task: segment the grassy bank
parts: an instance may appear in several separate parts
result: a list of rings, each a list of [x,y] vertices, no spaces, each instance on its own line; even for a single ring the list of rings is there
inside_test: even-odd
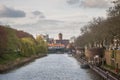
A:
[[[36,36],[36,38],[34,37],[30,34],[26,32],[17,30],[12,28],[9,26],[0,25],[0,72],[3,72],[14,68],[15,67],[22,65],[35,59],[39,57],[45,56],[47,52],[47,44],[44,40],[41,35]],[[43,53],[45,54],[40,54]]]
[[[25,64],[35,60],[35,59],[46,56],[48,54],[45,54],[33,55],[29,57],[25,57],[18,54],[7,54],[5,55],[3,56],[5,57],[0,58],[0,73],[3,73],[8,71],[17,67],[19,67]]]

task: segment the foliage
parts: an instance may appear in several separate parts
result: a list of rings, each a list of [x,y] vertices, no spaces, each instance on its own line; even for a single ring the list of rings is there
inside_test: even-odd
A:
[[[7,46],[6,41],[7,43],[7,34],[3,26],[0,25],[0,55],[5,52],[3,51],[5,50]]]
[[[12,52],[13,53],[9,52],[11,54],[3,54],[1,59],[0,57],[0,64],[5,64],[10,63],[14,61],[19,58],[20,59],[21,58],[22,60],[23,56],[20,55]]]
[[[34,37],[30,34],[26,32],[22,31],[16,31],[16,34],[18,38],[30,37],[32,38]]]
[[[75,42],[76,46],[84,47],[85,46],[91,44],[91,45],[93,48],[95,44],[103,45],[101,46],[104,47],[104,44],[111,45],[109,44],[114,43],[112,41],[114,37],[117,37],[120,41],[120,22],[119,24],[120,20],[120,1],[118,0],[117,0],[113,2],[114,4],[114,6],[109,8],[108,12],[106,13],[108,13],[108,17],[105,19],[101,17],[95,18],[82,28],[81,27],[81,31],[82,35],[78,36]]]
[[[108,11],[108,17],[112,17],[119,16],[120,18],[120,0],[115,0],[114,2],[113,0],[114,6],[109,8]]]
[[[105,67],[110,69],[111,70],[115,70],[115,66],[106,64]]]
[[[41,38],[43,37],[39,37],[36,39],[30,34],[26,32],[22,31],[19,31],[15,29],[10,28],[10,26],[6,26],[0,25],[0,62],[1,62],[0,64],[8,61],[17,60],[15,59],[22,57],[20,56],[25,57],[30,57],[34,55],[38,55],[42,53],[46,53],[47,51],[47,43]]]
[[[20,42],[19,41],[18,37],[16,35],[16,30],[15,30],[11,28],[7,28],[9,27],[5,28],[7,35],[7,43],[6,41],[7,45],[6,49],[8,52],[9,54],[9,50],[10,51],[14,52],[19,49]]]
[[[37,53],[41,52],[42,53],[46,53],[47,51],[47,44],[40,35],[36,37],[37,47],[38,48],[36,48],[38,52]]]
[[[30,56],[34,54],[36,54],[36,48],[35,50],[36,42],[35,44],[34,39],[30,38],[21,38],[21,44],[22,44],[20,48],[21,51],[23,56]]]

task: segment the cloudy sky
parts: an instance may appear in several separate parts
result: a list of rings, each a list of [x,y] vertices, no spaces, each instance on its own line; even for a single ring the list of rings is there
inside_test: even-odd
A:
[[[30,33],[34,35],[34,36],[38,34],[49,34],[50,37],[57,38],[57,34],[61,32],[64,36],[64,38],[68,38],[67,39],[73,36],[78,36],[80,33],[80,28],[82,27],[89,21],[94,17],[98,17],[98,16],[102,17],[106,17],[106,11],[111,4],[111,0],[0,0],[0,24],[8,25],[19,30],[23,30]]]

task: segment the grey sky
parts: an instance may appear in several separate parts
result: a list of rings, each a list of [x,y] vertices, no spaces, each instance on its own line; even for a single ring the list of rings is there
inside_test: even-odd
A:
[[[20,10],[16,10],[12,8],[7,7],[3,5],[0,7],[0,17],[3,18],[12,18],[25,17],[26,16],[25,12]]]
[[[105,17],[106,17],[106,10],[110,5],[111,0],[0,0],[0,24],[5,24],[10,25],[14,28],[26,31],[34,35],[34,36],[37,34],[49,34],[51,38],[52,37],[56,38],[57,34],[60,32],[62,32],[64,36],[64,38],[69,38],[73,36],[78,36],[80,33],[80,29],[83,25],[89,21],[94,17],[100,16]]]

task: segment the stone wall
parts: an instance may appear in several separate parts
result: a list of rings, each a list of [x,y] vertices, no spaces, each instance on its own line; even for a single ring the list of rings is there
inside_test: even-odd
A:
[[[105,52],[105,56],[104,56],[106,60],[106,62],[107,64],[112,66],[116,66],[116,63],[118,63],[118,67],[120,68],[120,50],[114,50],[114,53],[113,50],[106,50]]]
[[[118,50],[117,53],[116,60],[118,64],[119,68],[120,68],[120,50]]]
[[[110,65],[111,65],[111,55],[112,51],[106,50],[105,52],[105,56],[104,57],[106,61],[107,64]]]
[[[85,55],[88,60],[88,61],[93,60],[93,58],[97,55],[102,56],[104,56],[100,58],[105,59],[107,64],[116,68],[116,67],[118,63],[118,67],[120,70],[120,50],[105,50],[105,51],[101,48],[94,48],[90,49],[86,49],[85,51]]]

